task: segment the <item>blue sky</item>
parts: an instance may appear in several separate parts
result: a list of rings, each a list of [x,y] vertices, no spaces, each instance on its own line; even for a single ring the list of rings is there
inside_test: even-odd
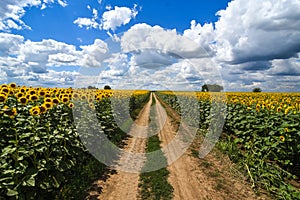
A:
[[[199,90],[204,83],[213,83],[222,84],[227,91],[250,91],[256,87],[260,87],[264,91],[299,91],[300,81],[300,1],[292,0],[285,2],[278,0],[232,0],[200,0],[196,1],[162,0],[158,1],[140,0],[31,0],[3,0],[0,5],[0,83],[7,83],[13,81],[22,84],[37,86],[62,87],[94,85],[101,88],[105,84],[109,84],[114,88],[178,89],[187,90]]]

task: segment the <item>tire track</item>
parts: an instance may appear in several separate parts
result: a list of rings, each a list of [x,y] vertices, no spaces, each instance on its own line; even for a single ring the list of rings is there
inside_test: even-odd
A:
[[[226,177],[225,172],[223,175],[220,167],[220,174],[215,177],[211,176],[200,167],[201,160],[190,155],[188,149],[185,149],[185,143],[179,139],[179,142],[172,142],[176,137],[177,132],[175,128],[172,124],[172,121],[168,115],[165,121],[161,120],[165,118],[166,112],[165,108],[163,108],[155,95],[156,105],[158,120],[160,127],[159,137],[161,141],[161,147],[167,149],[165,155],[169,164],[168,169],[170,173],[168,181],[174,187],[174,200],[193,200],[210,199],[217,200],[232,199],[236,200],[245,199],[251,200],[258,199],[266,199],[257,197],[248,185],[246,185],[236,180],[232,180],[232,178]],[[217,160],[217,159],[210,155],[206,157],[217,167],[220,165]],[[225,181],[222,189],[218,188],[218,183],[221,179]],[[177,158],[181,150],[185,150],[184,154],[174,162],[174,158]],[[176,118],[180,118],[174,110],[172,116],[177,116]],[[187,132],[185,136],[190,136],[188,129],[184,128]],[[182,127],[186,127],[184,123]]]
[[[148,127],[150,110],[152,102],[152,93],[149,101],[145,106],[136,120],[130,131],[130,135],[136,136],[137,137],[132,137],[127,140],[127,144],[124,149],[126,153],[122,154],[115,168],[117,169],[117,173],[110,175],[106,182],[99,180],[97,183],[98,187],[102,188],[101,194],[96,194],[95,195],[95,191],[91,192],[90,196],[96,196],[98,195],[98,199],[109,200],[136,200],[138,193],[139,173],[135,170],[137,169],[141,170],[143,166],[146,159],[145,154],[145,149],[147,140],[148,139],[144,137],[147,132]]]

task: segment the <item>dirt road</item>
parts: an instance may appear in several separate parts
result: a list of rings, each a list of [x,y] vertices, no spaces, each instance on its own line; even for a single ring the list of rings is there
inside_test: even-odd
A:
[[[152,102],[152,97],[150,100],[145,106],[138,117],[131,129],[129,134],[136,136],[131,138],[126,142],[127,144],[124,150],[128,153],[125,153],[121,156],[117,166],[115,166],[117,172],[110,175],[109,179],[105,183],[102,179],[97,182],[97,186],[101,188],[101,193],[94,191],[90,191],[90,196],[98,196],[98,199],[109,200],[133,200],[137,199],[139,178],[139,173],[135,173],[137,168],[142,169],[145,159],[144,154],[147,140],[144,136],[148,126],[150,109]],[[133,157],[131,153],[142,153],[137,157]]]
[[[230,174],[225,172],[226,165],[222,165],[214,156],[210,155],[204,160],[191,156],[189,151],[186,151],[181,157],[166,168],[170,171],[169,181],[174,189],[174,200],[193,200],[210,199],[214,200],[233,199],[239,200],[244,199],[264,199],[258,197],[254,194],[249,186],[242,183],[230,176]],[[162,148],[168,144],[169,152],[176,154],[180,145],[175,145],[171,143],[176,134],[176,129],[171,120],[168,116],[162,129],[159,133],[159,137],[162,143]],[[156,102],[156,108],[159,122],[161,122],[164,117],[166,111],[165,110],[155,96]],[[176,112],[169,108],[168,111],[175,118],[180,119]],[[204,161],[208,165],[213,166],[215,169],[210,169],[201,165]],[[173,155],[167,155],[167,160],[172,159]]]
[[[142,168],[145,160],[144,154],[147,140],[145,131],[149,131],[149,119],[150,109],[155,109],[157,123],[160,128],[158,135],[161,141],[161,148],[167,147],[168,151],[164,154],[170,164],[178,154],[179,151],[185,150],[181,157],[167,167],[170,173],[168,181],[174,188],[174,200],[192,200],[211,199],[213,200],[234,199],[238,200],[243,199],[264,199],[266,198],[256,196],[252,191],[249,185],[238,179],[241,177],[235,177],[229,172],[231,161],[218,158],[213,153],[209,154],[206,158],[201,160],[197,157],[191,156],[190,150],[186,149],[182,146],[171,142],[176,137],[176,127],[174,123],[174,118],[180,119],[177,113],[170,108],[167,108],[172,117],[168,116],[166,110],[158,100],[156,96],[151,94],[150,100],[141,112],[135,123],[141,127],[133,126],[130,134],[136,136],[129,139],[125,148],[126,152],[137,153],[141,153],[139,157],[134,157],[129,154],[122,155],[118,163],[119,170],[114,174],[110,175],[106,182],[100,180],[96,183],[102,189],[101,192],[92,191],[91,196],[98,196],[98,199],[109,200],[132,200],[137,199],[138,193],[139,173],[123,172],[130,171],[130,168]],[[152,95],[156,102],[155,107],[151,108],[152,100]]]

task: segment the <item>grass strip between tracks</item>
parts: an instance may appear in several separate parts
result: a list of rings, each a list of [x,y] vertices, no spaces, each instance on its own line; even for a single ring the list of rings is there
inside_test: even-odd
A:
[[[169,184],[167,180],[169,175],[169,172],[166,167],[161,168],[155,171],[151,171],[140,174],[140,178],[139,189],[140,187],[139,197],[144,200],[153,199],[169,200],[173,198],[173,187]],[[142,171],[147,171],[147,169],[153,169],[156,165],[163,166],[167,166],[167,161],[163,153],[160,148],[160,141],[157,134],[148,138],[146,150],[146,153],[157,152],[153,154],[147,154],[147,159]],[[157,116],[153,108],[150,112],[150,116]],[[149,132],[157,130],[157,124],[155,124],[156,127],[150,127]],[[155,99],[153,98],[152,105],[155,105]]]

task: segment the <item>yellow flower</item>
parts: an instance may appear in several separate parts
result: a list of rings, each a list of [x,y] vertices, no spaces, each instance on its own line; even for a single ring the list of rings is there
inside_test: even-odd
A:
[[[17,87],[16,83],[11,83],[8,85],[12,88],[16,88]]]
[[[52,102],[55,104],[59,104],[59,102],[60,102],[58,98],[54,98],[53,100],[52,98]]]
[[[52,99],[50,97],[46,97],[44,100],[44,102],[48,102],[52,103]]]
[[[12,118],[14,118],[17,114],[17,109],[16,108],[12,108],[12,109],[7,106],[4,106],[1,111],[1,113],[4,113]]]
[[[39,96],[45,96],[46,94],[47,93],[43,90],[42,90],[40,91],[39,92]]]
[[[30,114],[33,116],[36,116],[40,114],[40,110],[39,106],[34,106],[36,107],[32,107],[30,110]]]
[[[53,107],[53,103],[51,102],[46,102],[43,104],[47,109],[51,109]]]
[[[36,91],[35,90],[31,90],[30,89],[29,94],[32,95],[36,94]]]
[[[285,137],[281,135],[279,138],[283,143],[285,141]]]
[[[6,95],[2,94],[0,94],[0,103],[4,103],[6,101],[7,97]]]
[[[27,104],[28,100],[26,97],[22,97],[18,99],[19,102],[23,104]]]
[[[62,98],[62,102],[65,103],[69,102],[69,98],[66,96],[65,96]]]
[[[2,87],[1,93],[4,93],[9,94],[10,93],[10,89],[6,87],[4,87],[3,89]]]
[[[47,106],[44,104],[43,104],[39,107],[40,109],[40,113],[42,114],[46,112],[47,110]]]
[[[287,128],[284,129],[286,133],[287,132],[290,130]]]
[[[74,104],[73,103],[69,103],[68,107],[71,108],[75,107],[74,106]]]
[[[285,111],[285,115],[287,115],[292,108],[293,107],[288,106],[290,107],[287,107]]]
[[[17,114],[17,109],[15,108],[13,108],[7,112],[4,112],[9,116],[11,117],[9,118],[14,118]]]
[[[14,95],[18,98],[18,99],[22,97],[23,95],[23,93],[19,92]]]
[[[38,96],[35,94],[34,94],[30,96],[30,100],[33,101],[34,101],[38,100]]]
[[[281,112],[282,108],[283,107],[278,107],[276,111],[279,112]]]

